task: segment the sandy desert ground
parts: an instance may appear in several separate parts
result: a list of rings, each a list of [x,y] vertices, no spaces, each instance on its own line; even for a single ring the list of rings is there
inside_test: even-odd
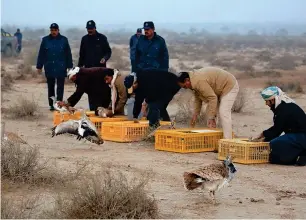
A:
[[[41,159],[51,159],[58,170],[68,170],[83,162],[89,163],[92,171],[101,169],[105,167],[113,167],[121,170],[131,176],[139,175],[144,171],[150,172],[153,176],[150,181],[148,191],[157,200],[161,218],[306,218],[306,193],[305,182],[306,176],[305,167],[282,166],[266,164],[258,165],[248,165],[236,164],[238,172],[236,176],[229,187],[222,190],[217,194],[217,206],[212,205],[208,194],[197,191],[189,192],[184,189],[182,176],[183,172],[217,161],[217,153],[196,153],[184,154],[156,151],[153,144],[145,142],[133,143],[116,143],[107,141],[101,147],[87,142],[80,142],[71,137],[63,136],[51,138],[52,114],[47,107],[47,93],[46,84],[38,82],[40,78],[36,77],[29,79],[15,80],[11,89],[2,92],[2,121],[6,121],[6,130],[15,132],[32,146],[37,146],[41,153]],[[254,136],[272,124],[272,113],[260,98],[259,92],[267,78],[238,78],[240,71],[235,72],[242,89],[247,94],[244,108],[240,113],[233,113],[233,125],[235,134],[244,137]],[[42,210],[47,210],[52,206],[55,192],[53,188],[41,186],[29,186],[25,184],[6,184],[2,183],[2,196],[13,199],[17,199],[22,195],[33,196],[38,194],[42,205],[38,207],[32,217],[41,217]],[[13,119],[8,115],[12,105],[17,102],[19,96],[25,97],[29,100],[34,99],[38,105],[39,116],[28,119]],[[2,59],[2,66],[5,66],[7,72],[17,71],[17,67],[27,56],[26,52],[19,60]],[[298,79],[302,85],[306,83],[305,68],[302,66],[295,70],[292,80]],[[290,93],[301,107],[306,111],[306,93]],[[187,102],[175,98],[171,103],[168,109],[172,116],[177,115],[179,102]],[[74,84],[66,84],[64,97],[68,97],[74,90]],[[84,95],[78,107],[87,107],[87,95]],[[275,78],[285,81],[290,77],[289,73]],[[174,58],[171,62],[176,69],[180,69]],[[187,126],[187,124],[180,124],[180,126]],[[203,62],[197,62],[203,66]]]

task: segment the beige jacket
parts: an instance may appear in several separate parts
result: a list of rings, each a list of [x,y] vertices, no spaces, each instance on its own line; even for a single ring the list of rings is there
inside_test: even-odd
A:
[[[117,92],[117,101],[115,107],[115,114],[124,114],[124,108],[128,98],[126,97],[128,97],[126,88],[124,84],[124,80],[126,76],[127,75],[119,74],[116,79],[114,84],[116,88]]]
[[[203,101],[208,103],[207,109],[207,113],[208,119],[216,118],[217,112],[218,102],[222,96],[226,95],[234,86],[237,81],[235,77],[230,73],[226,71],[219,68],[213,67],[208,67],[200,69],[189,72],[191,83],[192,89],[195,93],[195,113],[200,114]]]

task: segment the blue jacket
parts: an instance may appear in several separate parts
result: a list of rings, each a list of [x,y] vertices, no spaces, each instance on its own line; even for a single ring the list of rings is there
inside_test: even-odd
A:
[[[41,70],[44,66],[46,77],[67,77],[67,68],[73,68],[71,49],[68,40],[65,36],[59,34],[55,38],[50,35],[43,37],[40,47],[37,62],[36,68]]]
[[[168,71],[169,67],[169,56],[167,46],[165,40],[160,36],[155,33],[154,32],[154,37],[150,40],[144,35],[141,36],[138,40],[135,53],[135,59],[136,69],[139,70],[146,70],[153,69],[165,71]]]
[[[130,48],[130,59],[131,61],[135,61],[135,55],[136,47],[138,40],[140,36],[138,38],[137,34],[133,34],[135,35],[131,36],[129,44]]]
[[[14,35],[17,39],[18,44],[21,45],[22,41],[22,34],[20,32],[16,32]]]

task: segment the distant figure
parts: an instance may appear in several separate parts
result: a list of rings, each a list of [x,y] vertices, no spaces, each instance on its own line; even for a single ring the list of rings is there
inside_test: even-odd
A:
[[[169,67],[169,56],[167,46],[165,40],[160,36],[156,34],[155,29],[154,23],[152,21],[144,22],[144,28],[145,34],[139,37],[135,52],[135,58],[136,73],[138,69],[140,71],[144,70],[154,70],[168,71]]]
[[[17,39],[17,41],[18,45],[16,49],[17,51],[15,52],[20,53],[21,52],[22,46],[22,33],[21,33],[19,28],[18,28],[16,33],[14,35]]]
[[[49,97],[55,96],[55,82],[57,86],[56,98],[58,102],[63,100],[64,88],[65,77],[67,76],[67,70],[73,67],[71,49],[67,38],[59,33],[59,27],[57,23],[52,23],[50,27],[50,35],[43,37],[40,47],[36,66],[38,73],[41,73],[43,66],[45,71],[45,75],[47,79],[48,91],[48,97],[49,101],[50,111],[54,111],[53,100]]]
[[[136,32],[137,33],[131,36],[129,44],[130,48],[130,52],[131,68],[132,72],[135,72],[136,71],[135,66],[135,54],[136,48],[138,41],[139,38],[142,34],[142,29],[140,28],[138,28]]]
[[[106,62],[110,59],[112,52],[108,41],[106,36],[100,33],[96,30],[96,26],[95,21],[91,20],[87,22],[86,26],[88,34],[82,37],[80,48],[79,55],[78,67],[83,67],[87,68],[94,67],[106,67]],[[90,108],[94,108],[91,105],[90,98],[89,100],[89,104]]]

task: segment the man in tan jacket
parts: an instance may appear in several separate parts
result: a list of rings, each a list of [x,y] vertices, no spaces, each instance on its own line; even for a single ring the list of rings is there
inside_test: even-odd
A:
[[[234,103],[237,95],[239,91],[239,86],[237,81],[235,77],[230,73],[226,71],[219,68],[213,67],[209,67],[187,72],[180,72],[178,79],[179,85],[183,88],[193,90],[195,95],[195,110],[191,122],[191,126],[194,127],[198,116],[200,114],[202,106],[202,102],[206,102],[207,104],[208,128],[216,128],[216,120],[218,107],[219,105],[219,115],[221,122],[225,139],[232,139],[232,125],[231,110]]]
[[[109,109],[113,110],[108,112],[108,117],[112,116],[113,115],[124,115],[124,108],[126,104],[128,97],[127,90],[124,84],[124,82],[126,75],[122,75],[122,74],[116,71],[108,71],[105,76],[104,78],[107,85],[108,83],[111,89],[111,104],[109,108]]]

